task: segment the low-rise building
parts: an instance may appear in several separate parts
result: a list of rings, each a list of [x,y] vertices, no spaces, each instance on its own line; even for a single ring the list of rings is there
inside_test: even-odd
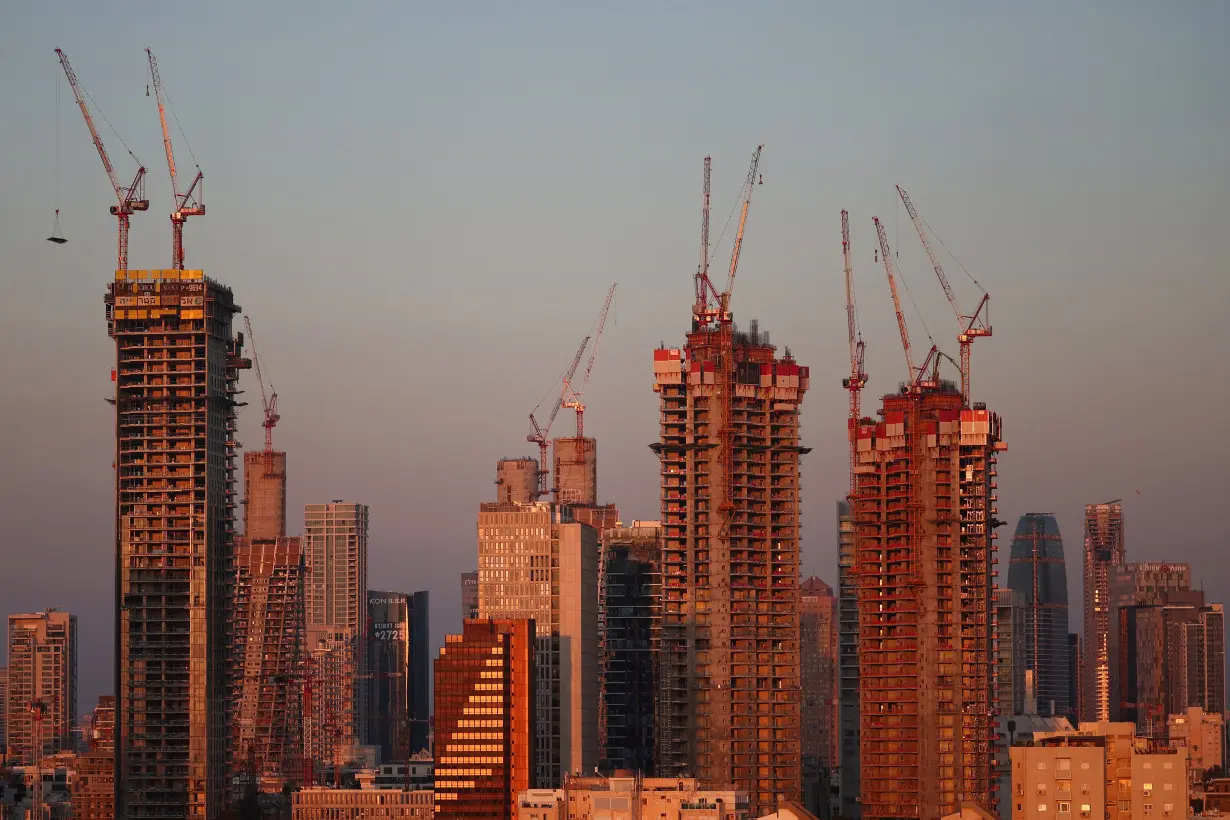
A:
[[[1187,748],[1188,752],[1190,774],[1193,781],[1198,780],[1203,776],[1204,771],[1215,766],[1224,768],[1224,720],[1221,714],[1209,714],[1199,707],[1189,707],[1183,714],[1171,714],[1168,719],[1168,736],[1171,746]]]
[[[645,778],[637,776],[593,777],[570,776],[565,778],[563,789],[534,789],[521,792],[518,799],[518,820],[633,820],[637,818],[654,818],[658,820],[749,820],[749,802],[746,792],[727,790],[702,790],[695,778]]]
[[[1000,797],[1011,801],[1011,817],[1016,820],[1029,816],[1055,817],[1059,820],[1076,817],[1085,818],[1106,818],[1106,788],[1107,770],[1105,738],[1066,735],[1045,740],[1034,746],[1016,746],[1011,748],[1012,786],[1010,795]]]
[[[409,791],[309,788],[293,793],[292,820],[433,820],[434,798],[432,791]]]

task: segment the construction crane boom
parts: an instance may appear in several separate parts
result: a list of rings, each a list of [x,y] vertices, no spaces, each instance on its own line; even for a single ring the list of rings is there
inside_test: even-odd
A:
[[[250,317],[245,314],[244,319],[249,339],[251,343],[253,353],[252,358],[260,387],[264,412],[263,426],[265,430],[265,453],[273,453],[272,438],[272,430],[280,419],[277,409],[277,394],[271,382],[267,393]]]
[[[535,500],[549,494],[550,490],[547,486],[547,479],[550,474],[548,459],[549,432],[570,389],[571,381],[591,337],[585,336],[568,368],[562,376],[562,388],[549,416],[545,426],[541,426],[536,419],[535,414],[537,407],[530,413],[529,418],[534,429],[534,433],[527,436],[527,441],[538,444],[540,453],[537,490],[532,494]]]
[[[709,258],[711,170],[711,157],[707,155],[704,159],[703,192],[700,255],[695,281],[696,306],[693,313],[698,316],[709,311],[710,305],[710,295],[716,293],[708,276]]]
[[[65,53],[57,47],[56,52],[101,160],[117,199],[117,204],[110,207],[110,213],[117,217],[117,270],[126,270],[128,265],[128,242],[131,213],[148,210],[150,204],[144,197],[144,178],[147,170],[138,162],[138,170],[131,184],[125,187],[120,183],[88,108],[81,87]]]
[[[890,288],[900,335],[907,363],[910,380],[914,380],[915,370],[906,321],[902,309],[896,284],[896,278],[891,253],[884,228],[878,217],[873,217],[873,222],[877,233],[880,249]]]
[[[151,50],[146,48],[159,116],[168,168],[173,190],[175,210],[170,215],[173,231],[173,269],[182,270],[184,266],[183,228],[188,216],[204,215],[205,211],[203,200],[203,174],[199,167],[195,176],[187,191],[181,192],[178,181],[173,149],[166,118],[164,92],[156,59]]]
[[[600,340],[611,305],[616,291],[617,283],[613,283],[609,289],[595,326],[595,330],[592,336],[593,342],[580,390],[575,390],[569,383],[568,388],[569,397],[563,402],[563,406],[574,410],[576,415],[576,437],[580,439],[583,435],[583,418],[585,407],[583,400],[598,350]]]
[[[724,322],[730,322],[729,305],[737,272],[748,214],[753,191],[757,180],[758,167],[763,149],[763,144],[757,147],[752,158],[742,193],[742,204],[736,236],[734,242],[726,286],[719,299],[720,319]]]
[[[850,393],[850,403],[848,433],[850,452],[850,480],[851,494],[856,490],[855,462],[858,424],[861,417],[861,389],[866,385],[868,378],[864,370],[865,352],[865,344],[858,332],[852,274],[851,249],[848,212],[842,209],[841,214],[842,246],[848,323],[848,335],[851,371],[849,377],[843,379],[843,385]]]

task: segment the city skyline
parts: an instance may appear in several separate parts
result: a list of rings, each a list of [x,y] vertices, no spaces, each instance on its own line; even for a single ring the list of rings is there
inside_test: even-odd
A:
[[[565,153],[532,203],[541,218],[566,220],[572,188],[556,175],[582,173],[600,152],[622,177],[580,236],[611,254],[567,242],[545,260],[508,265],[507,205],[541,177],[546,155],[528,145],[537,132],[515,129],[498,154],[497,198],[461,222],[486,233],[497,255],[417,238],[411,278],[375,280],[384,308],[347,296],[337,310],[368,330],[339,349],[301,320],[335,298],[334,271],[400,269],[380,257],[396,233],[372,207],[333,226],[343,247],[307,242],[321,216],[299,210],[260,239],[249,186],[285,179],[286,166],[250,170],[216,118],[226,84],[211,75],[204,45],[163,53],[163,70],[209,182],[214,210],[189,228],[189,263],[226,281],[261,327],[262,356],[283,395],[277,446],[293,455],[287,502],[292,511],[320,498],[361,498],[373,508],[372,573],[391,589],[433,589],[433,645],[458,624],[457,574],[473,567],[472,499],[489,497],[493,456],[532,456],[525,416],[562,367],[608,281],[620,279],[620,295],[588,401],[587,431],[602,441],[604,496],[619,500],[625,520],[656,518],[655,402],[644,394],[643,356],[659,340],[675,341],[693,267],[697,158],[712,151],[721,180],[738,173],[751,146],[765,140],[765,165],[735,300],[739,318],[760,318],[809,366],[816,381],[803,414],[804,444],[816,448],[804,466],[803,571],[836,583],[833,505],[844,485],[843,397],[835,387],[845,366],[836,213],[851,207],[871,396],[890,391],[902,375],[887,296],[871,257],[870,217],[877,212],[893,229],[893,182],[909,187],[924,215],[993,295],[998,338],[982,347],[974,391],[1006,416],[1015,448],[1004,457],[1000,517],[1010,521],[1029,508],[1055,510],[1063,532],[1078,533],[1083,505],[1124,496],[1128,547],[1134,560],[1189,560],[1214,601],[1227,598],[1226,574],[1214,554],[1215,499],[1226,496],[1226,476],[1211,470],[1221,442],[1180,462],[1156,440],[1168,417],[1159,405],[1131,400],[1150,386],[1151,333],[1114,331],[1142,326],[1160,335],[1180,312],[1209,338],[1179,360],[1180,403],[1220,402],[1228,393],[1213,356],[1230,342],[1212,310],[1228,294],[1207,245],[1228,169],[1198,161],[1220,136],[1226,108],[1190,65],[1227,59],[1206,47],[1223,14],[1181,16],[1165,25],[1137,7],[1086,46],[1105,59],[1152,31],[1161,62],[1182,38],[1190,58],[1175,68],[1138,60],[1114,78],[1082,61],[1075,47],[1097,12],[1081,11],[1067,32],[1047,31],[1059,65],[1087,81],[1041,109],[1055,119],[1088,93],[1106,101],[1106,120],[1068,122],[1072,149],[1053,143],[1059,167],[1005,200],[990,157],[931,154],[953,136],[909,106],[899,116],[919,126],[869,144],[867,165],[836,171],[858,141],[821,123],[833,110],[850,110],[850,127],[884,134],[872,108],[901,106],[903,90],[884,72],[862,80],[855,110],[818,100],[818,115],[773,113],[782,105],[757,102],[753,118],[732,128],[710,112],[735,97],[708,87],[769,88],[786,65],[767,61],[746,77],[714,57],[715,83],[690,77],[645,105],[695,91],[707,113],[695,127],[675,116],[662,143],[646,131],[641,145]],[[5,305],[44,317],[36,326],[5,310],[2,339],[23,350],[26,338],[56,339],[54,346],[0,364],[0,377],[17,388],[0,396],[0,413],[23,433],[3,442],[11,465],[0,501],[12,541],[72,570],[51,575],[42,561],[15,566],[0,583],[12,612],[58,606],[81,615],[81,703],[110,691],[111,587],[97,582],[111,568],[111,409],[97,399],[108,393],[109,349],[99,342],[97,295],[107,280],[112,237],[103,176],[61,87],[62,205],[70,243],[60,249],[41,241],[52,211],[53,46],[63,45],[100,105],[148,166],[152,216],[134,218],[132,268],[166,268],[165,173],[158,165],[157,123],[144,96],[140,47],[169,40],[171,28],[118,13],[97,27],[131,25],[104,50],[58,29],[42,10],[22,9],[0,38],[0,91],[28,133],[2,132],[25,167],[10,172],[8,190],[46,193],[46,209],[5,196],[0,241],[14,252],[1,277]],[[1089,171],[1077,196],[1157,197],[1153,206],[1060,217],[1027,213],[1055,195],[1045,184],[1129,130],[1139,135]],[[477,376],[448,395],[428,396],[417,384],[440,376],[431,362],[392,385],[363,377],[387,367],[386,353],[438,342]],[[905,274],[940,345],[952,348],[940,296],[907,225],[899,240]],[[428,178],[454,230],[475,188],[456,168],[482,154],[484,142],[457,146]],[[723,8],[713,22],[719,34],[787,32],[789,22],[767,13],[752,21]],[[246,115],[251,98],[282,92],[295,101],[311,96],[277,76],[253,78],[247,70],[235,103]],[[984,63],[988,79],[1027,99],[1056,77],[1018,77],[1005,57]],[[255,376],[242,375],[241,441],[254,452],[262,439]],[[1036,172],[1050,156],[979,120],[979,133]],[[1038,17],[990,13],[966,24],[1001,39],[1016,24],[1033,33],[1044,27]],[[1122,90],[1153,68],[1177,96],[1146,83],[1148,114],[1126,107]],[[784,35],[783,52],[821,79],[839,57],[806,57],[801,39]],[[343,135],[308,136],[301,112],[289,124],[305,158]],[[511,316],[478,337],[487,347],[460,339],[473,317],[486,322],[495,303]],[[642,72],[600,84],[627,112]],[[531,98],[531,109],[570,99],[580,88],[557,80]],[[994,114],[993,99],[977,82],[957,77],[954,91]],[[250,152],[265,158],[281,131],[259,117]],[[487,114],[512,114],[462,76],[453,80]],[[665,15],[660,34],[699,48],[688,21]],[[547,291],[556,320],[534,323],[526,293]],[[264,273],[270,240],[291,248],[282,270]],[[560,27],[588,31],[603,18],[580,12],[563,16]],[[657,35],[646,44],[650,72],[670,65]],[[436,19],[447,43],[461,36],[461,21],[446,14]],[[364,84],[375,73],[350,69],[328,83]],[[1157,119],[1186,120],[1186,130],[1133,129]],[[438,229],[426,208],[413,214],[413,233]],[[417,402],[413,426],[397,420],[407,395]],[[714,211],[723,218],[735,192],[718,188]],[[437,123],[421,138],[428,147],[449,137]],[[286,307],[273,295],[303,272]],[[1147,154],[1153,168],[1110,175]],[[537,61],[517,79],[553,78]],[[429,443],[468,435],[455,453]],[[926,35],[911,35],[909,58],[919,58]],[[558,138],[583,145],[593,134],[583,129]],[[603,40],[614,48],[631,32],[618,28]],[[985,180],[945,176],[967,165]],[[400,120],[377,111],[376,133]],[[1166,235],[1164,246],[1141,243],[1145,233]],[[52,514],[47,498],[76,501]],[[861,32],[860,20],[842,17],[834,23]],[[1075,451],[1083,453],[1076,468],[1058,468]],[[215,34],[241,25],[224,14]],[[480,31],[497,40],[502,17]],[[1071,572],[1070,599],[1078,600],[1079,573]],[[81,30],[102,19],[83,9]],[[254,44],[238,37],[238,54],[254,53]],[[258,33],[273,22],[258,15],[250,24]],[[1130,369],[1099,368],[1114,359],[1132,363]],[[540,44],[571,51],[547,33]],[[926,79],[948,79],[946,62]],[[328,185],[350,184],[329,169]],[[493,354],[523,349],[516,361]],[[1108,294],[1112,280],[1133,285]]]

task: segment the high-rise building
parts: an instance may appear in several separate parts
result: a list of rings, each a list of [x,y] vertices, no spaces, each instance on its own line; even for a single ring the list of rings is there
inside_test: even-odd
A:
[[[1124,695],[1123,689],[1124,661],[1120,644],[1122,628],[1121,622],[1123,608],[1136,605],[1156,605],[1166,603],[1171,593],[1185,593],[1190,591],[1191,570],[1189,564],[1177,563],[1144,562],[1123,564],[1109,569],[1109,622],[1111,626],[1107,641],[1110,664],[1110,712],[1112,720],[1135,720],[1120,711]],[[1190,600],[1180,595],[1174,602]]]
[[[837,730],[838,720],[837,692],[838,634],[838,620],[837,601],[830,586],[815,575],[803,580],[800,589],[800,643],[803,697],[802,712],[802,754],[805,764],[810,758],[817,766],[830,769],[838,765],[839,754]]]
[[[356,684],[359,671],[354,658],[354,638],[349,629],[322,626],[307,629],[307,652],[310,659],[307,672],[308,699],[303,729],[304,753],[315,772],[322,772],[331,767],[336,775],[340,767],[352,759],[358,741],[356,707]]]
[[[597,505],[597,478],[596,439],[589,437],[555,438],[552,444],[557,503],[564,504]]]
[[[116,663],[117,727],[116,817],[213,819],[222,810],[229,790],[233,563],[235,517],[236,415],[239,371],[250,366],[232,329],[232,318],[240,310],[230,289],[194,270],[118,270],[106,296],[108,332],[115,342],[117,601]]]
[[[1062,540],[1055,515],[1046,513],[1030,513],[1020,517],[1012,542],[1008,574],[1008,587],[1021,596],[1023,607],[1023,661],[1022,680],[1029,694],[1030,703],[1036,703],[1036,713],[1045,717],[1066,716],[1070,713],[1068,660],[1066,650],[1069,625],[1067,579]]]
[[[92,713],[87,740],[88,751],[79,757],[77,768],[77,781],[72,790],[72,816],[84,820],[115,820],[115,781],[114,774],[115,752],[115,696],[102,695]]]
[[[859,629],[857,587],[854,571],[856,560],[854,519],[848,501],[838,501],[837,506],[838,541],[839,679],[840,785],[840,815],[849,820],[857,820],[862,814],[858,800],[860,791],[859,763],[860,747],[859,670]]]
[[[411,755],[428,747],[428,725],[431,710],[430,695],[429,593],[425,591],[410,593],[369,591],[367,595],[368,626],[366,660],[362,683],[367,701],[365,743],[380,747],[381,762],[407,762]]]
[[[535,787],[536,643],[534,620],[506,620],[480,619],[465,622],[461,635],[448,635],[435,664],[434,747],[435,820],[513,820],[516,816],[516,802],[519,792]]]
[[[860,630],[861,784],[862,815],[866,818],[935,818],[961,810],[964,801],[992,810],[992,757],[995,738],[992,568],[995,549],[997,451],[1002,450],[1000,417],[978,402],[968,408],[954,384],[942,381],[884,396],[880,422],[865,420],[857,427],[854,506],[858,554],[857,573]]]
[[[0,747],[6,748],[7,740],[7,696],[8,670],[7,666],[0,666]]]
[[[996,710],[1002,715],[1038,714],[1036,703],[1027,694],[1027,683],[1025,623],[1026,607],[1022,595],[1013,589],[996,588],[995,630],[996,638]]]
[[[1126,562],[1122,505],[1117,502],[1087,505],[1085,509],[1083,590],[1084,624],[1084,691],[1081,720],[1105,721],[1110,719],[1112,711],[1111,671],[1112,667],[1111,646],[1112,623],[1110,618],[1111,578],[1116,568]]]
[[[537,459],[526,457],[521,458],[505,458],[497,461],[497,501],[509,503],[528,503],[535,500],[535,494],[537,490],[540,466]]]
[[[655,706],[659,683],[661,600],[661,527],[659,522],[635,522],[632,527],[609,529],[604,532],[598,610],[601,692],[599,722],[602,767],[608,771],[627,770],[653,776],[656,761]]]
[[[1083,657],[1081,636],[1077,633],[1069,633],[1067,637],[1067,654],[1069,685],[1069,714],[1065,715],[1074,726],[1080,722],[1080,717],[1083,711],[1082,703],[1083,683]]]
[[[42,756],[73,750],[72,733],[77,707],[77,620],[75,615],[53,608],[40,613],[16,614],[8,616],[8,659],[7,734],[9,761],[16,764],[36,765]],[[34,704],[41,704],[41,715],[36,715],[33,710]]]
[[[303,544],[305,556],[306,623],[309,629],[323,629],[323,638],[314,642],[317,651],[325,651],[329,668],[338,670],[344,678],[325,687],[330,691],[340,693],[351,704],[335,717],[348,723],[337,727],[339,743],[348,747],[358,740],[365,718],[365,707],[357,683],[361,660],[365,656],[368,578],[368,544],[369,510],[366,505],[336,500],[325,504],[306,505]],[[340,649],[340,641],[350,648],[345,658],[335,656]],[[315,674],[322,674],[323,670],[317,667]]]
[[[781,803],[800,800],[802,695],[799,660],[800,492],[800,405],[809,384],[809,368],[799,366],[787,350],[781,358],[753,321],[747,333],[735,329],[728,316],[714,323],[698,313],[684,348],[654,350],[654,389],[660,397],[660,439],[651,446],[659,456],[663,537],[663,671],[658,772],[667,777],[691,773],[706,787],[747,791],[753,815],[768,813]]]
[[[537,630],[536,666],[538,673],[536,728],[538,733],[537,780],[542,786],[557,787],[567,772],[592,771],[599,761],[598,714],[599,710],[598,637],[598,540],[593,527],[573,521],[571,508],[543,502],[525,503],[483,503],[478,518],[479,598],[480,618],[533,619]]]
[[[304,556],[300,537],[253,540],[246,537],[236,539],[235,562],[235,660],[233,722],[234,768],[268,791],[278,791],[286,781],[300,779],[303,743],[301,732],[303,720],[300,675],[305,655],[306,631],[304,605]]]
[[[89,733],[86,739],[88,749],[92,751],[115,751],[115,732],[116,700],[113,695],[101,695],[95,708],[91,713],[89,725]]]
[[[1221,715],[1225,713],[1226,697],[1225,666],[1225,632],[1224,609],[1222,603],[1210,603],[1201,608],[1197,621],[1188,627],[1188,704],[1201,706],[1207,713]]]
[[[462,621],[478,618],[478,594],[479,574],[476,570],[471,572],[462,572],[461,577],[461,609]]]
[[[250,542],[261,540],[272,540],[286,536],[286,452],[265,450],[244,452],[244,533]]]

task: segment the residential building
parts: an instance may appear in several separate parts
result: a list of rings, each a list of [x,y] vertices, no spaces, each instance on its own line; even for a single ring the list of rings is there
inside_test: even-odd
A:
[[[113,751],[115,747],[115,726],[116,700],[113,695],[101,695],[95,708],[91,714],[87,742],[87,748],[91,751]]]
[[[519,793],[536,786],[535,687],[536,627],[532,619],[516,620],[479,619],[464,622],[462,635],[448,635],[435,664],[434,818],[440,820],[511,820],[517,815],[516,803]]]
[[[996,708],[999,715],[1040,714],[1036,703],[1027,696],[1026,679],[1032,681],[1032,677],[1027,675],[1025,622],[1026,608],[1023,596],[1014,589],[995,588],[996,602]]]
[[[223,810],[230,787],[232,612],[232,575],[235,530],[238,372],[251,366],[231,325],[239,307],[230,289],[195,270],[118,270],[105,297],[108,332],[115,345],[117,599],[116,661],[117,729],[116,816],[147,818],[214,818]]]
[[[72,817],[76,820],[115,820],[115,790],[116,786],[114,773],[115,755],[113,749],[107,750],[100,749],[87,752],[79,757],[76,769],[76,780],[72,788]]]
[[[705,790],[695,778],[655,778],[636,775],[607,777],[595,776],[568,776],[564,788],[556,790],[538,789],[523,791],[518,798],[517,820],[639,820],[643,818],[667,818],[671,820],[751,820],[747,793],[730,790]]]
[[[479,574],[476,570],[471,572],[465,572],[461,574],[462,615],[462,621],[475,619],[479,617],[478,593]]]
[[[805,767],[809,758],[822,768],[831,769],[837,766],[839,757],[837,686],[838,624],[837,601],[830,586],[818,577],[812,575],[800,584],[801,673],[803,690],[802,721],[802,755]]]
[[[1223,744],[1225,722],[1222,714],[1205,712],[1201,707],[1188,707],[1184,712],[1170,715],[1168,719],[1167,735],[1170,745],[1187,749],[1190,769],[1193,780],[1199,780],[1206,770],[1215,767],[1224,770],[1225,758]]]
[[[1187,699],[1189,704],[1200,705],[1207,713],[1224,714],[1226,703],[1225,662],[1225,632],[1224,609],[1222,603],[1210,603],[1202,607],[1196,621],[1187,626]]]
[[[379,747],[381,762],[404,762],[414,753],[428,748],[428,730],[431,711],[430,692],[430,667],[429,592],[401,593],[372,590],[367,593],[367,652],[365,669],[361,680],[367,701],[367,722],[364,743]]]
[[[364,789],[387,789],[417,791],[434,791],[434,758],[431,751],[425,749],[413,754],[408,761],[381,764],[374,768],[359,773],[356,777],[360,787]]]
[[[336,772],[356,757],[359,738],[356,732],[355,701],[355,686],[358,673],[353,654],[354,638],[349,629],[319,626],[308,628],[306,652],[310,658],[305,677],[310,688],[303,726],[304,753],[310,766],[320,775],[329,768]]]
[[[77,620],[75,615],[53,608],[40,613],[16,614],[8,616],[8,660],[7,735],[9,760],[15,764],[37,764],[42,757],[73,749],[72,734],[77,707]]]
[[[292,794],[291,820],[433,820],[434,797],[432,791],[413,791],[334,789],[317,787],[298,790]]]
[[[270,540],[286,537],[286,488],[287,484],[286,453],[268,449],[260,451],[249,451],[244,453],[244,534],[249,541]]]
[[[912,385],[883,398],[882,421],[862,420],[857,429],[854,503],[860,632],[861,796],[863,817],[933,819],[961,811],[963,802],[993,809],[992,771],[995,736],[993,556],[995,551],[997,453],[1003,449],[1000,417],[978,402],[968,408],[955,384],[939,381]]]
[[[1010,749],[1012,792],[1000,798],[1011,802],[1011,817],[1015,820],[1032,817],[1100,819],[1114,816],[1106,811],[1106,782],[1114,773],[1108,773],[1104,738],[1066,735],[1031,746],[1014,746]]]
[[[497,488],[497,501],[508,503],[527,503],[537,500],[537,494],[540,466],[537,459],[526,457],[521,458],[504,458],[497,462],[496,482]]]
[[[1183,820],[1188,817],[1189,803],[1188,749],[1184,748],[1172,748],[1133,753],[1131,763],[1131,820]]]
[[[594,528],[574,521],[571,508],[544,502],[525,503],[483,503],[478,516],[479,606],[480,618],[533,619],[537,630],[536,666],[538,678],[535,726],[538,733],[537,782],[548,786],[558,785],[566,773],[592,771],[599,761],[598,586],[599,551]]]
[[[279,791],[285,782],[300,780],[302,771],[303,721],[300,673],[305,659],[304,556],[300,537],[251,540],[247,537],[236,538],[235,561],[234,625],[237,667],[233,682],[233,751],[235,768],[267,791]]]
[[[800,445],[800,405],[809,384],[809,372],[786,351],[780,357],[753,320],[746,332],[736,329],[728,311],[698,303],[684,348],[654,350],[654,390],[660,398],[660,436],[650,447],[659,455],[663,536],[663,681],[660,703],[658,775],[692,774],[706,787],[731,788],[748,793],[750,811],[757,815],[801,796],[802,692],[798,625],[800,612],[800,463],[808,449]]]
[[[6,748],[7,738],[6,734],[7,730],[7,713],[8,709],[7,702],[8,666],[0,666],[0,748]]]
[[[661,523],[637,521],[630,527],[609,529],[604,532],[599,597],[599,632],[601,691],[599,730],[602,751],[600,766],[606,771],[629,770],[653,776],[656,757],[655,710],[659,682],[661,606]]]
[[[1041,716],[1034,714],[999,714],[997,718],[997,729],[1000,740],[995,746],[994,759],[994,775],[998,805],[998,817],[1002,820],[1008,820],[1013,813],[1012,786],[1012,771],[1010,752],[1012,747],[1033,745],[1035,736],[1041,733],[1072,733],[1075,727],[1063,716]]]
[[[1019,677],[1037,714],[1048,716],[1066,716],[1071,713],[1069,665],[1067,655],[1067,639],[1069,627],[1068,587],[1063,543],[1055,515],[1047,513],[1029,513],[1020,517],[1012,542],[1008,572],[1008,587],[1020,596],[1023,610],[1022,636],[1023,666]]]
[[[1083,579],[1084,641],[1082,720],[1108,721],[1112,716],[1112,674],[1111,635],[1113,628],[1110,611],[1111,595],[1111,580],[1116,570],[1126,562],[1122,504],[1115,502],[1087,505],[1085,510]]]
[[[857,586],[854,570],[856,562],[854,519],[848,501],[839,501],[837,505],[838,538],[839,616],[839,692],[840,776],[839,780],[840,816],[849,820],[861,818],[859,765],[860,753],[859,659],[858,651],[859,629]]]

